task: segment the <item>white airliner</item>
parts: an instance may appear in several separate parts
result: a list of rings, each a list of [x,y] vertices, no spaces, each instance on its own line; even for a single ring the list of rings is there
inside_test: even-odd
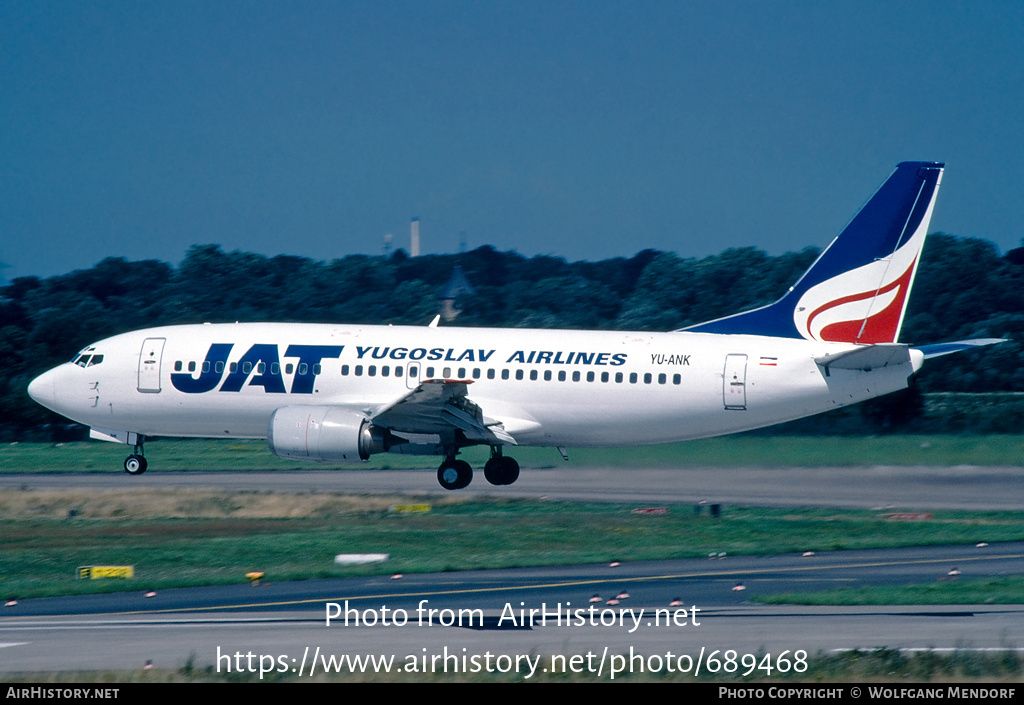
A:
[[[773,305],[680,330],[666,333],[457,328],[356,325],[249,323],[168,326],[121,334],[96,343],[31,382],[28,393],[40,404],[91,428],[91,437],[135,446],[123,465],[128,474],[144,473],[143,440],[149,437],[267,438],[271,451],[280,457],[334,462],[363,460],[382,452],[443,455],[437,479],[447,490],[467,487],[474,471],[456,455],[467,445],[491,446],[484,473],[491,484],[511,484],[519,476],[519,464],[503,451],[517,445],[564,447],[645,445],[716,436],[777,424],[902,390],[927,358],[996,342],[986,339],[916,347],[896,343],[943,171],[941,163],[903,162],[794,286]]]

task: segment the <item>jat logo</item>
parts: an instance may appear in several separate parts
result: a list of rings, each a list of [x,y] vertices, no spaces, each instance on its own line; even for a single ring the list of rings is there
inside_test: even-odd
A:
[[[344,346],[308,345],[289,345],[283,357],[297,359],[291,389],[286,391],[277,344],[254,344],[237,362],[226,363],[234,344],[211,344],[198,378],[191,373],[171,373],[171,384],[180,391],[187,393],[204,393],[214,390],[223,381],[219,391],[226,392],[239,392],[243,386],[261,386],[269,393],[312,394],[316,375],[315,369],[323,359],[339,358]]]

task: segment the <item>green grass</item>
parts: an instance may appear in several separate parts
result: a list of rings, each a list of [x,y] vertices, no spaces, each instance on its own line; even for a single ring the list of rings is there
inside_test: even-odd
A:
[[[1004,576],[1002,577],[955,580],[904,586],[882,587],[843,588],[807,593],[785,593],[753,597],[752,601],[770,604],[832,605],[941,605],[964,604],[1018,604],[1024,602],[1024,576]]]
[[[429,514],[396,514],[388,512],[382,498],[352,498],[332,495],[167,491],[167,506],[142,502],[153,493],[120,491],[116,500],[104,492],[69,491],[70,500],[55,492],[10,491],[3,493],[0,526],[0,599],[118,590],[240,583],[248,571],[262,570],[271,581],[350,575],[404,573],[706,556],[710,551],[745,554],[1024,540],[1024,517],[1018,512],[936,512],[930,521],[897,522],[868,511],[727,507],[719,519],[694,514],[690,508],[670,509],[666,515],[634,515],[628,505],[569,503],[517,500],[471,500],[439,505]],[[73,578],[78,565],[135,565],[137,578],[130,581],[86,581]],[[332,557],[339,553],[390,553],[388,563],[352,568],[335,567]],[[203,518],[168,518],[184,514],[198,515]],[[262,504],[271,497],[284,505]]]
[[[874,465],[952,465],[1019,466],[1024,458],[1024,435],[944,436],[811,437],[805,436],[741,435],[639,448],[593,449],[569,449],[569,467],[727,467],[750,466],[777,467],[826,467]],[[438,458],[378,454],[365,463],[347,465],[308,463],[284,460],[272,455],[263,441],[227,440],[165,440],[148,443],[146,449],[151,467],[163,471],[263,470],[276,471],[323,469],[389,469],[437,467]],[[128,447],[99,441],[59,444],[10,444],[0,447],[0,473],[110,472],[120,470]],[[511,452],[524,468],[566,467],[555,449],[522,447]],[[485,448],[469,448],[462,456],[475,466],[483,465],[489,451]]]
[[[433,500],[436,509],[429,515],[393,515],[386,512],[387,498],[344,498],[332,495],[165,491],[35,493],[7,490],[0,497],[0,598],[116,590],[240,582],[247,571],[263,570],[271,581],[377,572],[410,572],[700,556],[712,551],[753,554],[813,550],[1024,540],[1024,523],[1019,512],[936,513],[931,521],[893,523],[868,512],[747,508],[728,509],[721,520],[693,516],[689,508],[673,509],[668,515],[637,517],[622,505],[504,501]],[[571,465],[617,467],[919,465],[1018,465],[1024,456],[1024,436],[910,436],[813,438],[794,436],[737,436],[638,449],[570,449]],[[164,471],[358,469],[435,467],[438,459],[381,455],[367,463],[345,466],[298,463],[275,458],[261,441],[165,440],[146,446],[152,466]],[[126,447],[109,443],[89,442],[65,444],[12,444],[0,447],[0,473],[57,472],[119,472]],[[140,576],[130,583],[73,580],[75,567],[94,564],[134,564]],[[384,567],[334,568],[333,555],[344,552],[390,553],[393,559]],[[514,454],[526,468],[564,465],[554,449],[518,448]],[[826,599],[896,601],[891,595],[836,596]],[[464,456],[477,466],[486,458],[487,449],[469,449]]]

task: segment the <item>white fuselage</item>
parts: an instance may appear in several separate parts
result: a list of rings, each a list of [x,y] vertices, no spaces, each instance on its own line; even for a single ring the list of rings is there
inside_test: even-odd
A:
[[[904,388],[921,360],[871,370],[825,370],[814,360],[856,345],[759,336],[677,332],[667,333],[268,323],[236,323],[160,327],[118,335],[91,345],[90,358],[58,366],[32,383],[31,396],[55,411],[92,428],[152,436],[267,438],[270,416],[279,408],[296,405],[336,406],[370,418],[427,379],[469,380],[467,397],[521,445],[564,446],[630,446],[702,438],[762,427],[818,413]]]

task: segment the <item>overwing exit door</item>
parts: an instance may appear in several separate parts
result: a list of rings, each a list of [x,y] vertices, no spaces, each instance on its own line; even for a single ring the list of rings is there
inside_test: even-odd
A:
[[[410,362],[406,369],[406,386],[410,389],[414,389],[420,384],[420,377],[421,367],[419,362]]]

